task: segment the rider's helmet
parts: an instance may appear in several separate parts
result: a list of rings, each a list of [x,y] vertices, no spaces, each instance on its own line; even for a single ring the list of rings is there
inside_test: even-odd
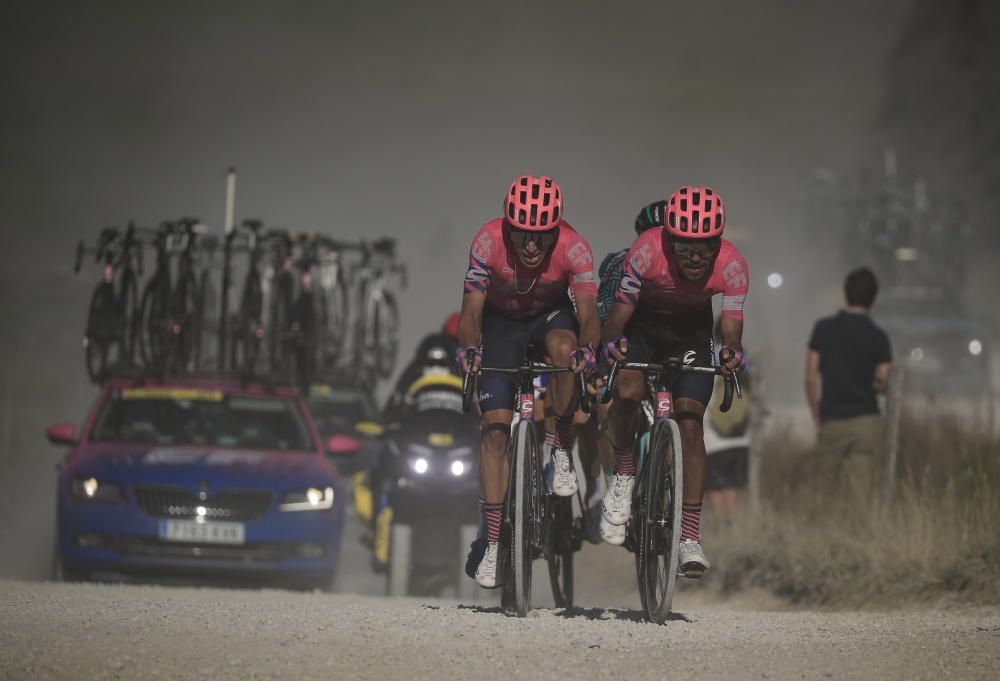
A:
[[[636,218],[634,226],[636,233],[640,234],[649,229],[663,225],[667,202],[662,200],[650,204],[643,208]]]
[[[460,317],[460,313],[456,312],[448,316],[442,327],[442,332],[456,341],[458,337],[458,325]]]
[[[672,194],[667,203],[665,230],[671,236],[683,238],[706,239],[718,237],[723,233],[725,222],[725,209],[721,197],[711,188],[704,186],[683,186]]]
[[[515,228],[531,231],[547,231],[556,227],[563,213],[563,199],[560,187],[551,177],[543,176],[522,175],[513,182],[504,200],[504,215],[508,223]]]

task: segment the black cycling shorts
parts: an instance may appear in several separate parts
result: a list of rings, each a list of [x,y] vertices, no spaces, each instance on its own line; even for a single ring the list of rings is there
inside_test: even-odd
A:
[[[566,306],[526,319],[514,319],[488,309],[484,312],[482,329],[483,351],[482,365],[487,367],[514,368],[520,366],[529,345],[534,345],[540,353],[545,351],[545,336],[552,330],[561,329],[579,333],[578,321],[571,307]],[[514,409],[517,390],[517,376],[485,373],[479,376],[479,404],[482,412],[500,409]]]
[[[698,310],[673,317],[644,313],[637,309],[625,327],[625,336],[628,340],[627,362],[654,362],[670,357],[681,357],[688,363],[698,366],[713,366],[713,353],[712,336],[714,321],[711,304]],[[681,373],[671,385],[673,399],[690,398],[704,405],[708,404],[714,388],[714,376],[707,374]]]
[[[748,478],[748,448],[740,446],[720,451],[708,455],[707,460],[706,491],[715,491],[727,489],[742,489],[746,487]]]

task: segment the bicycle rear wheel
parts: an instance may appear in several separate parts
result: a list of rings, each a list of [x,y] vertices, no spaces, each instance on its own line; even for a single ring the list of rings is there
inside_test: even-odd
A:
[[[670,614],[678,567],[683,477],[681,446],[678,430],[669,420],[663,419],[656,423],[651,437],[640,503],[639,532],[639,586],[647,618],[652,622],[663,624]]]
[[[339,271],[332,287],[326,294],[326,342],[324,350],[325,356],[324,365],[334,368],[341,360],[341,355],[345,347],[348,329],[348,304],[347,289],[343,281],[343,278]]]
[[[169,296],[169,291],[165,289],[161,275],[155,275],[148,283],[144,290],[140,307],[138,335],[141,355],[145,366],[155,369],[163,369],[168,347],[169,322],[167,300]]]
[[[523,617],[530,611],[532,566],[538,529],[539,491],[537,443],[532,423],[520,421],[515,430],[512,445],[511,470],[512,490],[508,489],[508,513],[511,518],[511,536],[510,559],[513,575],[515,608],[518,616]]]
[[[546,533],[547,537],[545,554],[555,607],[560,608],[572,608],[574,580],[573,565],[574,548],[572,539],[573,527],[573,512],[570,498],[549,498],[551,513]]]

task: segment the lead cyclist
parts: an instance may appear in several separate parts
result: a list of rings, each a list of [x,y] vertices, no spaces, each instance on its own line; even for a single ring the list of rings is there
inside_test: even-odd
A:
[[[713,320],[711,298],[722,293],[720,356],[725,378],[746,368],[742,348],[743,308],[749,285],[749,271],[745,260],[733,244],[722,238],[725,225],[725,209],[721,197],[708,186],[684,186],[675,191],[667,202],[664,226],[643,231],[626,254],[621,283],[602,333],[603,352],[615,361],[654,361],[670,356],[684,357],[684,362],[711,367]],[[700,523],[707,464],[702,419],[713,390],[713,376],[685,372],[673,383],[674,414],[680,433],[683,452],[683,495],[679,571],[688,578],[700,578],[710,566],[701,543]],[[624,544],[636,472],[633,449],[640,403],[648,390],[642,372],[623,369],[619,374],[613,402],[608,417],[608,431],[616,458],[611,488],[604,500],[600,534],[611,544]]]
[[[563,195],[552,177],[524,175],[515,180],[504,199],[504,215],[483,225],[472,242],[458,327],[459,350],[457,360],[460,367],[476,373],[481,366],[515,368],[520,365],[529,344],[534,344],[551,363],[590,375],[596,368],[600,324],[597,314],[592,252],[588,243],[563,218]],[[489,373],[480,378],[478,399],[483,422],[480,457],[481,517],[486,536],[475,541],[465,570],[485,589],[501,586],[497,567],[503,508],[510,468],[507,448],[517,387],[515,378]],[[569,453],[573,444],[572,420],[577,403],[575,377],[567,372],[552,376],[548,393],[555,416],[555,432],[545,434],[551,460],[545,474],[553,494],[569,497],[577,492],[578,482]],[[568,295],[571,289],[575,300],[575,311]]]

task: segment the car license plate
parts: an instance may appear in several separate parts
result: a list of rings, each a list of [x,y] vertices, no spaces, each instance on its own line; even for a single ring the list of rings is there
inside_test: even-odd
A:
[[[160,537],[166,541],[229,544],[243,544],[245,540],[245,528],[242,523],[222,522],[207,522],[167,520],[160,523]]]

